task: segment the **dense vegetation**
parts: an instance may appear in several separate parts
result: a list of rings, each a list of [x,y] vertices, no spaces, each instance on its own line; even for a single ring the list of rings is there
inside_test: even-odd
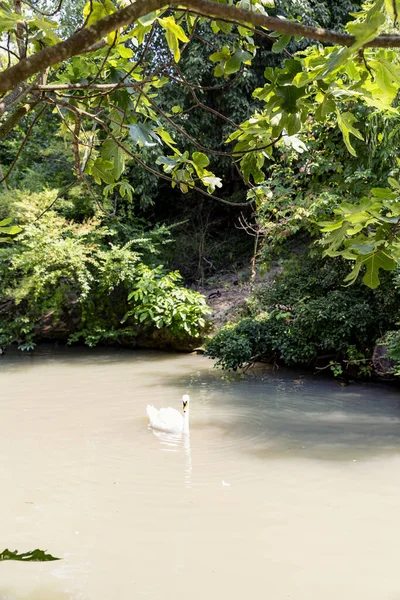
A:
[[[194,346],[207,331],[207,305],[198,292],[210,276],[256,263],[261,270],[279,262],[282,272],[272,283],[256,286],[238,322],[223,329],[208,343],[208,354],[224,367],[237,369],[256,358],[331,368],[337,373],[350,365],[365,375],[371,371],[371,359],[377,340],[384,340],[394,361],[400,357],[398,270],[400,202],[399,162],[400,124],[398,106],[400,67],[397,48],[397,0],[367,2],[363,7],[356,1],[280,0],[276,3],[241,0],[237,6],[246,11],[235,18],[228,5],[186,1],[186,11],[169,10],[154,0],[149,13],[138,1],[132,9],[142,11],[123,23],[124,1],[64,2],[55,21],[45,14],[52,12],[44,0],[35,10],[16,1],[1,3],[0,91],[5,92],[0,109],[0,274],[0,347],[15,343],[22,349],[31,349],[41,339],[183,348]],[[67,54],[50,56],[76,30]],[[386,32],[395,34],[388,45],[376,37]],[[92,42],[75,42],[89,29]],[[336,30],[335,47],[329,31],[322,33],[316,27]],[[299,21],[310,27],[302,38]],[[27,57],[40,57],[37,69]]]
[[[155,227],[148,231],[142,223],[133,219],[125,228],[119,221],[106,223],[94,215],[81,221],[67,219],[76,209],[73,203],[61,201],[48,210],[57,195],[55,191],[36,193],[14,190],[2,197],[6,210],[17,216],[23,230],[15,244],[0,248],[1,261],[2,301],[0,320],[0,346],[17,342],[21,349],[32,349],[37,338],[50,338],[63,339],[70,342],[82,340],[89,345],[113,341],[120,343],[180,347],[184,339],[189,346],[204,328],[207,307],[202,296],[196,292],[182,287],[179,272],[165,272],[160,261],[160,246],[168,242],[169,232],[166,227]]]
[[[337,374],[350,367],[352,374],[371,375],[371,361],[376,340],[382,337],[397,321],[400,308],[400,292],[394,286],[390,276],[386,276],[377,290],[372,290],[360,282],[345,288],[341,285],[346,268],[342,258],[325,261],[317,254],[312,257],[305,255],[291,259],[285,265],[285,269],[272,284],[260,287],[248,301],[246,316],[238,322],[221,329],[208,345],[207,351],[222,367],[235,370],[256,358],[289,364],[312,364],[318,368],[328,365]]]

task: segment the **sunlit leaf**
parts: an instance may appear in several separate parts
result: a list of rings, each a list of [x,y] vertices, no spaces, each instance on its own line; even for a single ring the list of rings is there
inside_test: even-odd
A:
[[[341,113],[337,112],[338,124],[341,131],[343,135],[343,138],[347,148],[352,155],[356,157],[356,152],[350,141],[350,133],[356,137],[361,140],[363,140],[363,137],[360,131],[352,125],[357,122],[357,118],[353,114],[349,112]]]
[[[166,37],[168,45],[174,57],[175,62],[179,62],[180,56],[179,41],[186,42],[190,42],[181,26],[176,23],[174,17],[170,16],[165,18],[159,18],[158,21],[163,28],[165,29],[166,33]]]

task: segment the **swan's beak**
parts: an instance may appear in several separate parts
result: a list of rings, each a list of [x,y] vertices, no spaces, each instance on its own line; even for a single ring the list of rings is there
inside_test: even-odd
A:
[[[183,408],[183,412],[186,412],[187,408],[188,410],[189,396],[186,394],[182,396]]]

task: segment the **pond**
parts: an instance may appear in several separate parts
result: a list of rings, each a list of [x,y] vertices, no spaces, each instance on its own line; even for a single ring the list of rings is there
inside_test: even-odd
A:
[[[258,598],[289,600],[400,600],[398,560],[400,545],[399,475],[400,469],[400,393],[380,384],[340,386],[335,382],[284,370],[257,372],[244,377],[226,375],[212,368],[212,362],[202,356],[96,349],[95,350],[41,348],[34,355],[10,354],[0,357],[0,526],[2,547],[24,551],[40,547],[63,560],[49,563],[0,563],[0,600],[200,600]],[[156,435],[147,428],[146,405],[181,407],[181,395],[191,394],[190,439]]]

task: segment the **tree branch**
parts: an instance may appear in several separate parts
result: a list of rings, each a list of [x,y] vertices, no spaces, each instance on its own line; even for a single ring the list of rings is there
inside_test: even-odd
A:
[[[24,117],[36,107],[39,102],[38,100],[33,101],[35,102],[28,103],[22,106],[15,111],[4,123],[0,125],[0,140],[2,140]]]
[[[7,180],[14,168],[29,137],[31,133],[34,126],[40,117],[47,108],[46,104],[37,114],[28,128],[27,132],[22,142],[19,147],[17,154],[7,172],[0,180],[0,183]]]
[[[4,93],[11,89],[37,72],[43,71],[50,66],[87,51],[110,33],[131,24],[147,14],[170,5],[164,0],[134,0],[130,5],[73,34],[69,39],[44,49],[22,60],[17,64],[0,73],[0,93]],[[208,18],[230,19],[238,23],[249,24],[284,34],[301,36],[326,43],[331,43],[343,46],[350,46],[355,42],[355,37],[351,35],[320,28],[308,26],[294,21],[267,16],[263,14],[208,0],[181,0],[179,6],[195,11]],[[369,47],[400,47],[400,35],[380,35],[365,45]]]

